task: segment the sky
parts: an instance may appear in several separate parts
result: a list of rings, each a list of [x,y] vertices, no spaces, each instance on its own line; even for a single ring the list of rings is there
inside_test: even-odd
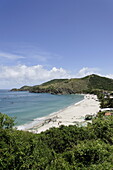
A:
[[[83,77],[90,74],[96,74],[108,77],[113,79],[113,71],[112,67],[113,63],[113,0],[21,0],[17,1],[13,0],[0,0],[0,89],[9,88],[7,89],[15,87],[18,88],[24,85],[36,85],[47,81],[52,79],[59,78],[76,78]]]

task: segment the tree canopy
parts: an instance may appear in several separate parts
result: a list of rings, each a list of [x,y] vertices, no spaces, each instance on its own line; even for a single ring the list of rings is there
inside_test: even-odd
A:
[[[28,132],[23,131],[19,131],[13,128],[14,123],[14,119],[11,118],[4,114],[0,114],[0,120],[1,124],[0,129],[0,170],[26,170],[30,169],[32,170],[36,169],[41,170],[71,170],[73,169],[78,170],[89,169],[94,170],[98,169],[107,170],[113,169],[113,116],[104,117],[104,116],[97,117],[92,120],[92,124],[90,123],[85,127],[79,127],[75,125],[65,126],[61,126],[58,128],[52,128],[46,131],[39,134],[35,134]]]

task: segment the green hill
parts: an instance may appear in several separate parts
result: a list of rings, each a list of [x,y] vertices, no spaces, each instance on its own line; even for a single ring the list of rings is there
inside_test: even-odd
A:
[[[44,83],[40,85],[32,86],[24,86],[19,89],[15,89],[17,90],[24,91],[22,90],[27,90],[31,92],[38,93],[43,93],[60,94],[67,94],[84,93],[89,93],[95,90],[102,90],[109,91],[113,91],[113,79],[108,79],[110,78],[103,77],[93,74],[82,78],[62,79],[55,79]]]

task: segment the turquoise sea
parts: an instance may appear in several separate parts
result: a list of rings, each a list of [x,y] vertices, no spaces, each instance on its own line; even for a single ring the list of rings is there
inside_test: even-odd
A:
[[[1,112],[13,117],[16,117],[16,125],[22,125],[27,123],[31,123],[34,119],[44,117],[48,115],[58,111],[67,107],[82,100],[83,100],[84,96],[82,95],[73,95],[75,94],[69,95],[55,95],[44,93],[30,93],[26,91],[20,92],[12,92],[8,90],[0,90],[0,112]]]

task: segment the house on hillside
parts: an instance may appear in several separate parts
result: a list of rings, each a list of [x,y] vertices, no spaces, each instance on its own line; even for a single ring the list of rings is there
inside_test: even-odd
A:
[[[107,112],[106,111],[105,116],[112,116],[113,114],[113,112]]]

